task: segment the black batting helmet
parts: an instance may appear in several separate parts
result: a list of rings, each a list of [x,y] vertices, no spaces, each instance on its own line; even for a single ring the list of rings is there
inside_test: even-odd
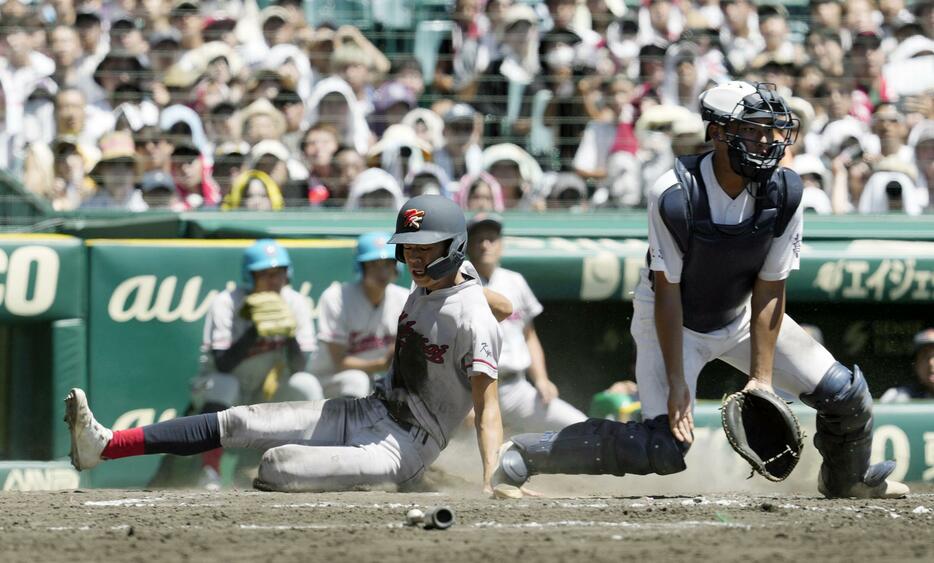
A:
[[[446,254],[426,267],[427,274],[433,279],[441,279],[457,271],[464,260],[467,237],[466,220],[460,207],[452,201],[440,195],[420,195],[409,200],[400,210],[397,217],[395,233],[388,242],[396,245],[395,256],[398,261],[404,262],[403,244],[427,245],[445,241],[450,241]]]

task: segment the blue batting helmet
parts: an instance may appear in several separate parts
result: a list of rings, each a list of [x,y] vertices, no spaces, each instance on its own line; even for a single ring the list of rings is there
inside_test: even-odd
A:
[[[289,279],[293,278],[293,270],[290,258],[286,250],[272,239],[260,239],[244,251],[242,265],[242,281],[245,289],[252,289],[254,283],[252,273],[273,268],[286,267]]]
[[[362,274],[362,263],[380,260],[395,260],[395,245],[387,243],[392,235],[384,232],[363,233],[358,239],[355,257],[355,269],[358,274]]]

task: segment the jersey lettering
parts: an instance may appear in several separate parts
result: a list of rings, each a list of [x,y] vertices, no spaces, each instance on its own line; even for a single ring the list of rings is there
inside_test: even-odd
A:
[[[427,337],[421,336],[423,352],[427,361],[437,364],[442,364],[444,361],[444,355],[449,349],[449,345],[439,345],[431,343]],[[399,319],[399,326],[397,339],[404,343],[412,334],[417,334],[414,328],[416,321],[406,321],[408,313],[403,312]]]

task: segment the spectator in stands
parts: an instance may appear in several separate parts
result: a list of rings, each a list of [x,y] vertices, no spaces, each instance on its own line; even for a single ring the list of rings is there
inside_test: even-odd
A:
[[[374,83],[378,83],[382,76],[390,70],[390,64],[387,58],[361,34],[359,30],[351,26],[341,26],[335,36],[335,48],[331,61],[331,72],[345,81],[351,88],[360,111],[366,116],[373,111],[372,100]]]
[[[229,141],[219,145],[215,151],[212,175],[218,186],[221,197],[224,198],[230,193],[233,183],[246,168],[246,159],[250,152],[250,147],[245,141]]]
[[[412,56],[401,55],[392,62],[392,68],[390,72],[394,79],[408,88],[412,93],[416,100],[424,94],[425,90],[425,84],[420,63]]]
[[[729,63],[734,73],[741,73],[745,71],[753,59],[765,46],[765,42],[759,32],[758,20],[753,3],[749,0],[721,0],[721,5],[724,11],[726,25],[721,29],[720,38]]]
[[[296,92],[292,90],[281,90],[273,101],[273,106],[284,116],[286,125],[284,134],[282,135],[281,140],[289,150],[291,154],[297,155],[300,154],[300,146],[302,141],[303,133],[302,129],[305,117],[305,108],[302,100]]]
[[[900,113],[895,103],[887,103],[883,102],[876,105],[875,109],[872,115],[871,130],[879,139],[882,157],[893,157],[908,166],[913,162],[914,158],[911,148],[906,145],[908,132],[904,115]]]
[[[133,134],[134,144],[136,149],[138,170],[140,175],[150,171],[160,170],[164,172],[170,172],[171,154],[173,148],[167,138],[161,132],[157,126],[144,126]]]
[[[269,175],[280,189],[287,205],[300,205],[307,197],[307,187],[308,169],[298,160],[292,157],[287,148],[282,142],[275,140],[263,140],[252,147],[247,164],[249,168],[264,172]]]
[[[764,41],[763,49],[753,60],[752,66],[762,66],[756,64],[757,60],[762,61],[773,60],[783,64],[786,63],[797,64],[803,61],[805,54],[802,46],[792,42],[789,36],[788,20],[789,16],[787,9],[783,4],[763,4],[758,7],[758,16],[760,33]]]
[[[809,24],[811,30],[821,30],[822,33],[829,33],[836,36],[837,42],[840,43],[843,20],[843,4],[842,0],[812,0],[810,3],[810,17]]]
[[[883,394],[880,401],[884,403],[897,403],[908,402],[913,399],[934,399],[934,328],[928,328],[916,334],[913,339],[914,357],[913,365],[915,381],[905,386],[892,387]]]
[[[540,197],[539,191],[541,187],[543,173],[539,164],[523,149],[513,144],[503,143],[486,148],[483,152],[483,159],[484,169],[497,179],[503,189],[504,203],[507,209],[513,208],[543,210],[546,202]]]
[[[67,88],[80,87],[82,79],[87,79],[87,75],[83,76],[79,73],[79,62],[82,58],[83,54],[78,34],[73,26],[65,25],[57,25],[49,32],[50,44],[50,52],[55,68],[52,78],[60,88]]]
[[[55,131],[51,132],[55,136],[67,135],[76,137],[79,144],[85,151],[92,150],[97,144],[98,139],[105,133],[113,129],[115,121],[111,113],[104,112],[92,106],[87,105],[87,100],[81,91],[75,88],[66,88],[59,91],[55,98],[54,106],[55,126]]]
[[[366,169],[366,162],[362,155],[351,147],[341,147],[335,154],[332,163],[334,177],[331,184],[328,184],[329,194],[327,200],[321,203],[325,207],[343,207],[347,202],[351,186],[359,175]]]
[[[336,128],[339,134],[340,144],[353,147],[358,153],[365,154],[371,143],[371,134],[363,111],[357,102],[354,92],[348,83],[338,76],[332,76],[322,80],[316,84],[308,100],[308,122],[312,124],[322,123],[331,125]]]
[[[110,40],[111,50],[126,52],[132,55],[139,56],[144,56],[148,54],[149,46],[144,37],[142,31],[142,21],[130,14],[126,13],[120,13],[111,19],[110,26]]]
[[[666,78],[662,84],[659,93],[663,104],[679,105],[699,113],[699,108],[697,100],[700,93],[707,88],[708,80],[706,67],[697,60],[699,56],[699,47],[691,42],[677,42],[668,47],[665,58]]]
[[[203,121],[206,136],[211,143],[217,145],[226,142],[233,142],[240,141],[242,136],[242,126],[241,117],[237,110],[237,106],[229,101],[223,101],[206,110]]]
[[[97,11],[92,8],[87,7],[83,7],[77,11],[75,22],[75,27],[78,33],[79,39],[84,56],[89,58],[93,63],[93,67],[102,60],[109,50],[109,37],[103,33],[102,23],[101,18]],[[85,92],[88,96],[91,93]]]
[[[482,150],[477,141],[477,112],[467,104],[460,103],[452,106],[444,115],[444,147],[432,153],[434,162],[440,166],[451,180],[455,181],[466,174],[476,174],[482,170]]]
[[[55,69],[55,63],[48,57],[33,48],[29,30],[38,27],[38,22],[30,18],[4,18],[2,22],[4,33],[0,34],[0,53],[4,54],[0,61],[0,69],[9,76],[11,83],[17,87],[5,94],[16,103],[22,104],[42,79],[51,76]]]
[[[241,113],[244,140],[252,145],[264,140],[276,140],[282,137],[286,130],[286,119],[267,99],[258,99],[244,109]]]
[[[66,136],[57,138],[51,144],[51,150],[54,160],[54,184],[51,194],[50,200],[54,209],[58,211],[68,211],[78,208],[82,202],[93,195],[95,188],[93,180],[87,175],[93,156],[82,153],[76,138]],[[94,153],[98,152],[95,146]]]
[[[505,209],[502,187],[494,176],[484,171],[477,174],[466,175],[461,179],[459,189],[454,196],[455,201],[464,209],[470,211],[493,211],[500,212]]]
[[[136,171],[136,155],[132,137],[127,131],[116,131],[103,136],[100,141],[101,158],[89,175],[97,183],[97,189],[93,196],[82,203],[81,208],[97,208],[120,209],[131,211],[146,211],[146,205],[139,192],[135,189]]]
[[[444,147],[444,122],[440,115],[429,109],[423,108],[416,108],[411,111],[403,118],[402,123],[412,128],[418,137],[433,147],[433,160],[437,161],[437,157],[438,151]]]
[[[210,175],[210,169],[205,164],[203,155],[197,147],[189,141],[182,140],[174,144],[171,160],[171,173],[178,191],[180,200],[186,209],[196,209],[202,207],[214,207],[219,203],[220,195],[220,190]]]
[[[350,188],[345,208],[349,210],[366,209],[387,209],[398,210],[404,203],[405,199],[398,183],[394,177],[384,170],[377,168],[370,168],[360,173],[354,180]]]
[[[158,209],[176,211],[180,211],[184,209],[184,205],[180,201],[171,175],[159,170],[147,172],[143,175],[138,188],[147,207],[151,210]]]
[[[679,7],[668,0],[646,0],[639,9],[639,42],[643,45],[653,44],[666,47],[672,42],[676,41],[683,29],[683,15]]]
[[[868,123],[872,112],[879,103],[893,101],[894,96],[887,86],[882,73],[882,68],[885,61],[885,55],[881,48],[881,35],[871,27],[868,31],[861,31],[854,37],[852,48],[849,52],[850,72],[852,72],[854,104],[854,115],[863,121]],[[854,0],[855,3],[863,0]]]
[[[434,194],[441,195],[451,198],[448,187],[452,184],[444,171],[438,165],[428,162],[417,166],[410,169],[405,178],[404,186],[406,198],[410,198],[425,194]]]
[[[371,166],[378,166],[391,174],[399,185],[403,184],[406,177],[412,169],[420,168],[423,164],[431,160],[432,148],[430,144],[425,142],[418,137],[414,130],[405,125],[397,124],[387,129],[380,140],[370,150],[367,155],[368,161]]]
[[[872,173],[868,178],[859,200],[858,209],[860,213],[877,213],[898,212],[916,216],[922,212],[923,206],[918,200],[916,187],[912,176],[914,169],[909,165],[892,157],[886,157],[874,163],[872,167]]]
[[[204,44],[203,31],[203,19],[197,2],[190,0],[177,0],[173,5],[169,15],[169,20],[171,27],[177,29],[181,34],[180,44],[183,49],[188,51],[199,48]]]
[[[306,130],[300,145],[300,149],[304,159],[304,163],[308,170],[307,196],[309,204],[316,205],[323,203],[330,197],[330,190],[327,186],[331,185],[334,181],[335,173],[332,163],[339,148],[338,132],[333,126],[325,124],[316,124]]]
[[[800,175],[804,186],[801,204],[805,212],[810,211],[823,215],[832,213],[832,207],[829,195],[830,185],[830,173],[819,158],[811,154],[798,154],[792,162],[790,168]]]
[[[588,206],[589,192],[585,181],[574,172],[550,172],[544,175],[541,192],[537,195],[544,199],[544,206],[549,209],[572,209],[578,211],[586,210]]]
[[[286,8],[279,6],[272,5],[264,8],[260,14],[260,24],[263,38],[266,44],[269,48],[279,45],[289,44],[293,41],[295,32],[293,21],[290,12]],[[304,21],[303,17],[297,21]]]
[[[547,86],[543,77],[539,56],[539,42],[538,17],[532,8],[524,4],[517,4],[509,7],[504,15],[501,58],[491,62],[478,80],[477,105],[484,113],[506,117],[508,128],[502,128],[495,121],[491,126],[492,135],[503,137],[507,130],[513,135],[524,136],[530,131],[532,101],[536,93]],[[519,104],[510,103],[510,99],[517,99]]]
[[[593,111],[598,117],[588,122],[584,131],[578,142],[573,162],[574,169],[581,177],[598,179],[606,177],[608,160],[612,154],[621,151],[635,153],[637,146],[632,123],[634,109],[631,103],[634,92],[634,85],[624,76],[619,75],[604,81]]]
[[[163,74],[180,58],[183,51],[181,47],[181,34],[176,28],[167,28],[151,34],[148,39],[149,45],[149,58],[152,69],[157,75]]]
[[[221,209],[226,211],[233,210],[260,211],[278,211],[284,209],[284,201],[278,185],[266,173],[256,170],[248,170],[239,176],[233,185],[231,191],[225,199]]]
[[[391,126],[401,123],[406,114],[417,106],[414,93],[405,85],[397,81],[390,81],[383,84],[376,90],[373,101],[374,110],[369,119],[370,129],[375,135],[380,136]]]
[[[455,0],[452,16],[454,26],[450,37],[443,40],[440,46],[434,76],[434,87],[443,94],[457,95],[459,99],[468,101],[474,98],[476,91],[478,78],[486,69],[496,48],[493,40],[490,22],[481,11],[481,0]]]

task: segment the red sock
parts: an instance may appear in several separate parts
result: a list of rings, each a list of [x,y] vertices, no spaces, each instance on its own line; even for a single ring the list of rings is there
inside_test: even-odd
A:
[[[211,467],[220,474],[220,465],[223,452],[223,448],[216,448],[202,453],[202,459],[203,467]]]
[[[113,436],[110,441],[101,454],[101,457],[105,459],[116,459],[125,457],[136,456],[145,454],[144,435],[142,426],[125,430],[114,431]]]

